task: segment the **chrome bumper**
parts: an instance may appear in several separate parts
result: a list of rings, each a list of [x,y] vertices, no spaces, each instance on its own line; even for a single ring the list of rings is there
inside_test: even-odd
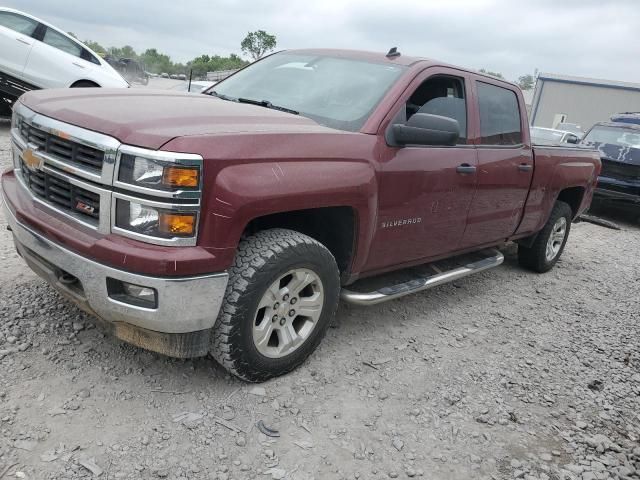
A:
[[[210,329],[214,324],[221,306],[228,279],[227,273],[178,278],[170,277],[154,277],[136,274],[109,267],[76,254],[49,240],[18,221],[3,197],[3,208],[6,219],[13,234],[16,248],[29,266],[65,296],[75,302],[83,309],[112,324],[116,336],[130,343],[171,355],[157,346],[147,345],[139,335],[152,336],[156,333],[181,335]],[[107,278],[156,289],[157,295],[157,308],[144,308],[113,299],[109,295],[107,288]],[[62,280],[61,270],[78,278],[78,282],[70,286]]]

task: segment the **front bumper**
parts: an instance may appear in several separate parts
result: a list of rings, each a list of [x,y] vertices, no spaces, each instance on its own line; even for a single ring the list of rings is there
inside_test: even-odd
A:
[[[181,277],[160,277],[141,275],[113,268],[84,257],[64,248],[17,220],[6,198],[2,198],[4,214],[12,232],[17,250],[31,268],[65,296],[89,313],[103,320],[116,337],[134,345],[171,356],[180,357],[202,356],[208,352],[209,333],[217,317],[227,285],[228,273]],[[107,286],[107,278],[155,289],[157,293],[157,308],[145,308],[111,298]],[[76,282],[68,283],[69,275],[77,278]]]
[[[608,177],[599,176],[597,187],[594,194],[601,199],[619,203],[635,205],[640,205],[640,178],[636,181],[625,181]]]

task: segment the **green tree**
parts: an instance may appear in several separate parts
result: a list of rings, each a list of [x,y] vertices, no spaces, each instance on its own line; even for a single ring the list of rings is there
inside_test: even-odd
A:
[[[115,57],[119,57],[137,59],[138,55],[132,47],[128,45],[121,47],[109,47],[109,53]]]
[[[168,55],[158,52],[156,48],[151,48],[142,53],[139,58],[145,66],[145,70],[155,73],[174,73],[174,67],[173,63]]]
[[[480,69],[479,72],[488,75],[501,79],[504,79],[504,76],[501,74],[502,73],[489,71],[483,68],[484,69]]]
[[[528,74],[519,77],[517,83],[522,90],[530,90],[534,87],[535,81],[534,76],[530,74]]]
[[[97,42],[90,40],[85,40],[83,43],[89,47],[92,50],[97,53],[102,54],[106,54],[107,50],[106,48],[101,45]]]
[[[268,52],[273,50],[276,46],[276,37],[263,30],[259,30],[257,31],[248,33],[241,43],[241,48],[243,52],[251,56],[254,61],[260,59]]]

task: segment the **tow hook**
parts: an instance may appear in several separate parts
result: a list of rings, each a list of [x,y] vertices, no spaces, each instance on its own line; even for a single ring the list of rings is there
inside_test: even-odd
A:
[[[78,278],[66,272],[62,272],[57,276],[59,282],[65,285],[70,285],[74,284],[78,282]]]

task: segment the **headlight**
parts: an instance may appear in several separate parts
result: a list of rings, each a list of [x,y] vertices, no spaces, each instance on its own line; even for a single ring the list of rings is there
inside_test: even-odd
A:
[[[115,226],[122,229],[141,235],[165,239],[194,237],[196,233],[197,211],[177,211],[126,200],[118,198],[116,202],[116,217]]]
[[[169,191],[182,190],[198,190],[200,185],[200,175],[201,173],[199,165],[185,165],[167,160],[154,159],[123,153],[121,156],[119,169],[118,180],[125,183],[157,190]]]

